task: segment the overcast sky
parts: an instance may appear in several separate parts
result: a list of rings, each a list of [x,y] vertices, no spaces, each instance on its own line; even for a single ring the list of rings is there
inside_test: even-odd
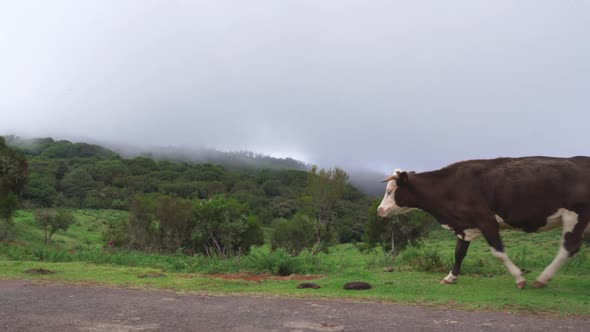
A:
[[[230,150],[247,149],[279,156],[290,156],[325,166],[362,167],[386,170],[397,168],[425,170],[441,167],[453,161],[483,157],[534,155],[590,155],[590,1],[345,1],[341,0],[197,1],[98,0],[50,1],[4,0],[0,2],[0,134],[88,139],[137,145],[205,146]]]

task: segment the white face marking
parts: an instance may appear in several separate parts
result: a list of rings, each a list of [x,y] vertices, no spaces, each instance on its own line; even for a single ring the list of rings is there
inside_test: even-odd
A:
[[[398,188],[395,180],[390,180],[387,184],[385,193],[383,198],[377,210],[379,216],[385,217],[391,214],[397,215],[402,214],[411,210],[412,209],[400,207],[395,200],[395,192]],[[401,174],[403,171],[399,169],[396,169],[393,174]]]
[[[385,217],[400,210],[400,208],[397,204],[395,200],[395,191],[397,190],[397,186],[394,179],[388,182],[386,187],[386,191],[382,200],[378,208],[378,213],[381,217]]]

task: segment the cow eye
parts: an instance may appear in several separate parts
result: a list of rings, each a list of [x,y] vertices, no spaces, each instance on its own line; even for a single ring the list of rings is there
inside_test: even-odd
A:
[[[387,194],[390,195],[391,195],[392,191],[387,191]]]

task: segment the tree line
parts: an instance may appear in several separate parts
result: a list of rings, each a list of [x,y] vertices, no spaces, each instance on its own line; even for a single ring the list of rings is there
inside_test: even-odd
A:
[[[220,165],[177,162],[140,157],[125,159],[114,152],[96,145],[53,140],[47,137],[14,146],[10,155],[28,165],[28,180],[19,184],[12,197],[19,197],[24,208],[85,208],[126,210],[130,212],[127,224],[110,224],[104,238],[116,245],[145,251],[199,253],[207,255],[229,256],[247,252],[251,246],[264,243],[265,239],[274,247],[282,247],[295,254],[307,249],[315,255],[335,243],[367,241],[377,243],[366,233],[378,220],[374,218],[374,211],[366,213],[375,200],[363,194],[349,183],[347,173],[340,169],[323,170],[313,167],[309,170],[283,169],[227,169]]]

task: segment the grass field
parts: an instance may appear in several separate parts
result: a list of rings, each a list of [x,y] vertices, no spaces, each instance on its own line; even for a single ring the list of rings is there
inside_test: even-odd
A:
[[[42,243],[43,233],[35,226],[31,211],[19,211],[15,219],[15,239],[8,243],[0,243],[0,278],[19,278],[154,289],[170,289],[180,292],[200,292],[348,298],[415,304],[449,308],[504,310],[566,316],[572,315],[590,317],[590,261],[587,248],[564,266],[547,288],[518,290],[503,266],[492,258],[483,239],[474,240],[464,264],[463,273],[456,285],[442,285],[438,283],[449,271],[456,239],[446,230],[432,232],[420,247],[406,249],[394,262],[379,252],[361,253],[351,244],[335,246],[328,254],[321,254],[317,257],[303,255],[293,262],[292,268],[300,273],[321,275],[321,279],[313,280],[323,288],[315,290],[295,288],[302,281],[265,279],[256,281],[247,281],[242,279],[228,280],[209,275],[212,273],[259,273],[272,270],[271,266],[293,259],[279,253],[271,253],[266,247],[255,249],[251,258],[244,257],[221,260],[194,256],[145,254],[132,251],[102,249],[107,242],[101,238],[101,231],[108,222],[124,222],[126,212],[103,210],[74,210],[78,223],[67,231],[54,234],[54,243],[47,249]],[[525,277],[531,282],[553,258],[559,242],[559,230],[547,233],[531,234],[507,232],[503,236],[509,255],[526,273]],[[367,281],[375,288],[365,291],[347,291],[341,288],[348,281]],[[22,272],[28,269],[41,267],[58,272],[51,275],[30,275]],[[159,278],[138,278],[142,273],[163,273],[167,276]],[[396,270],[391,273],[382,272],[383,266],[393,266]]]

